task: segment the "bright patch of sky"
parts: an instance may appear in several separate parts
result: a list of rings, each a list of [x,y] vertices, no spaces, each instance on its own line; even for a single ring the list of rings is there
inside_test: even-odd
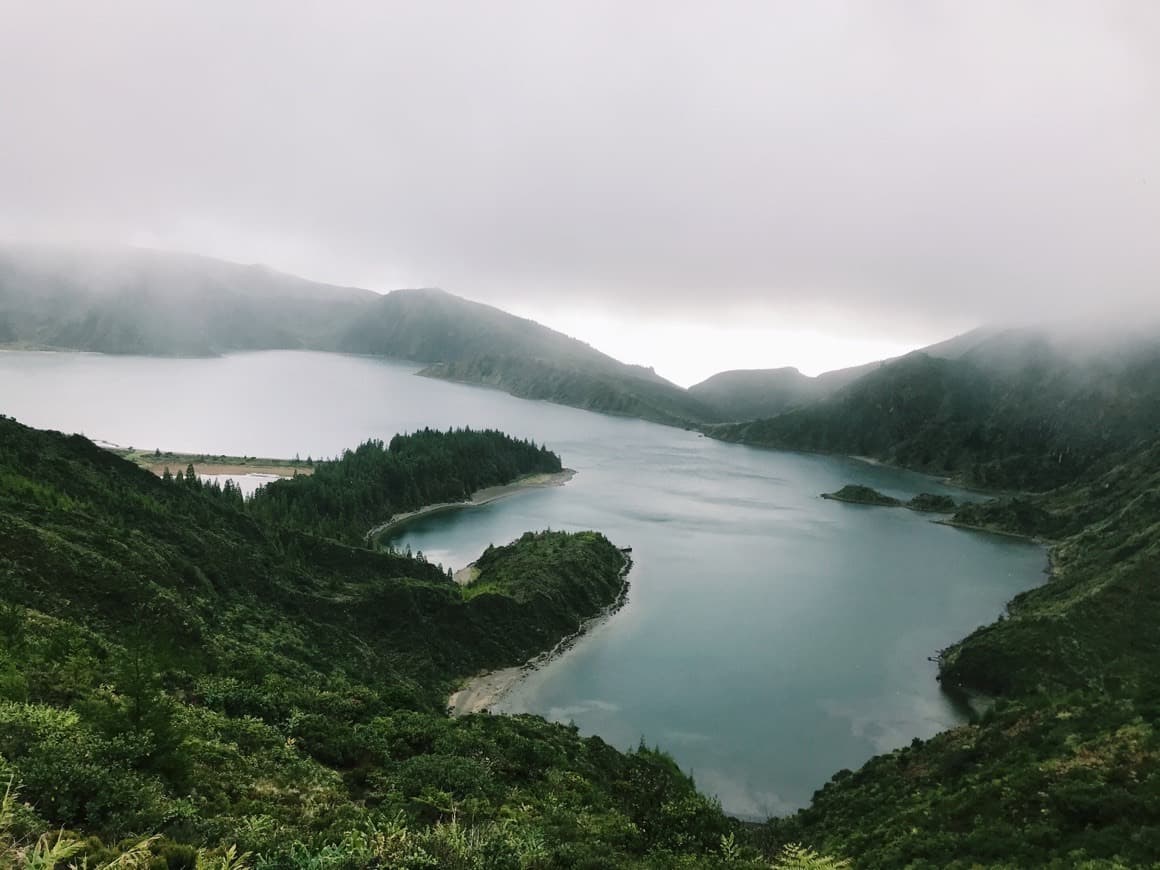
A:
[[[898,356],[948,336],[937,334],[902,342],[879,335],[859,335],[850,330],[818,328],[814,326],[780,326],[741,322],[729,324],[683,320],[642,321],[638,319],[580,310],[564,311],[524,307],[514,311],[589,344],[624,362],[654,367],[660,375],[682,386],[693,385],[720,371],[735,369],[759,369],[792,366],[811,376],[827,371]]]

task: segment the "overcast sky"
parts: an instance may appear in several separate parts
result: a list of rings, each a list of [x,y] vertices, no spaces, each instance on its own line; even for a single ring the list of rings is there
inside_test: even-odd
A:
[[[1160,298],[1160,2],[912,1],[678,2],[674,0],[389,2],[0,0],[0,235],[10,238],[128,242],[261,262],[308,277],[381,289],[433,285],[524,313],[683,381],[727,367],[795,364],[813,372],[921,344],[983,321],[1134,308]]]

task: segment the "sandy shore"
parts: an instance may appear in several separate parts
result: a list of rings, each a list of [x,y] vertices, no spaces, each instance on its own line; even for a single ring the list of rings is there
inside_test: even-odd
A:
[[[194,461],[192,464],[197,475],[241,475],[252,474],[291,477],[298,475],[310,475],[314,469],[308,466],[293,467],[282,465],[264,465],[259,462],[254,463],[204,462]],[[162,461],[143,465],[150,471],[159,476],[168,468],[172,473],[183,472],[189,463],[182,464]]]
[[[469,500],[459,502],[441,503],[427,506],[417,510],[394,515],[386,522],[371,529],[367,535],[369,539],[378,538],[417,518],[444,511],[481,506],[511,495],[531,489],[563,485],[572,479],[576,473],[573,469],[564,469],[560,472],[535,474],[526,476],[506,485],[489,487],[476,491]]]
[[[448,697],[448,712],[455,717],[487,711],[504,697],[526,676],[564,654],[577,640],[618,611],[626,603],[629,585],[626,581],[615,602],[581,624],[577,631],[563,638],[552,649],[540,654],[522,665],[482,673],[465,681],[462,687]],[[627,577],[633,563],[628,553],[622,551],[625,560],[619,576]],[[469,566],[462,571],[474,568]]]
[[[448,708],[453,716],[462,716],[485,711],[496,703],[512,689],[534,667],[528,666],[516,666],[482,674],[470,680],[458,691],[452,694],[448,700]]]
[[[197,454],[169,451],[143,450],[97,440],[97,445],[161,477],[167,468],[172,474],[184,473],[187,467],[192,464],[197,475],[229,475],[238,476],[250,474],[289,477],[313,474],[313,464],[296,459],[283,459],[263,457],[233,456],[217,454]]]

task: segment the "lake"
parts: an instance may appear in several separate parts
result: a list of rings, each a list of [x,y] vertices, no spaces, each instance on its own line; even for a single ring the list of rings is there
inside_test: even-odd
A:
[[[212,359],[163,359],[70,353],[0,352],[0,411],[30,425],[78,433],[124,446],[201,453],[283,457],[332,456],[361,441],[425,427],[492,427],[545,443],[579,474],[566,486],[533,490],[488,505],[429,516],[408,525],[394,541],[456,570],[474,559],[490,543],[506,543],[528,529],[599,529],[618,545],[634,549],[629,602],[553,662],[528,677],[499,705],[502,711],[539,713],[628,749],[643,741],[669,751],[727,811],[750,818],[783,813],[804,805],[834,772],[963,721],[961,713],[940,693],[930,655],[1000,614],[1010,597],[1044,580],[1043,548],[1016,539],[948,528],[910,511],[842,504],[817,497],[848,483],[862,483],[903,499],[922,491],[962,494],[920,475],[849,459],[760,450],[716,442],[692,432],[514,398],[500,392],[414,377],[417,366],[360,357],[301,352],[247,353]]]

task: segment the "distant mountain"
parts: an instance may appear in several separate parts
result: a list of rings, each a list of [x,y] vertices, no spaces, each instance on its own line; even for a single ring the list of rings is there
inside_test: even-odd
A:
[[[380,355],[432,363],[420,373],[429,377],[496,387],[524,398],[539,399],[601,412],[636,417],[673,425],[687,425],[723,419],[715,409],[647,368],[624,364],[580,341],[494,307],[466,300],[441,290],[399,290],[382,297],[338,338],[337,350]]]
[[[582,342],[526,319],[434,289],[400,290],[384,295],[365,290],[316,283],[270,270],[198,256],[137,249],[96,250],[0,245],[0,344],[29,348],[69,349],[125,354],[201,356],[241,350],[308,349],[378,355],[429,364],[424,375],[495,386],[521,396],[679,425],[691,425],[723,419],[715,409],[646,368],[624,364]]]
[[[711,427],[709,433],[720,439],[783,448],[865,455],[936,473],[952,474],[969,483],[988,487],[1041,490],[1073,480],[1098,458],[1153,437],[1160,423],[1160,338],[1071,348],[1049,335],[1033,331],[1007,331],[960,342],[956,358],[939,358],[920,351],[879,367],[819,401],[763,420]]]
[[[819,379],[808,377],[792,366],[776,369],[754,370],[734,370],[719,373],[689,388],[689,393],[716,409],[726,420],[743,421],[773,416],[791,408],[813,401],[831,392]]]
[[[710,405],[729,421],[740,422],[772,417],[791,409],[823,399],[845,386],[875,371],[885,364],[900,359],[896,357],[831,371],[812,377],[804,375],[795,368],[736,370],[719,373],[689,388],[690,392]],[[950,359],[957,359],[980,346],[997,331],[992,329],[980,328],[921,349],[928,356]]]
[[[584,366],[611,371],[621,371],[629,367],[578,340],[570,338],[533,321],[510,314],[492,306],[468,300],[439,289],[400,289],[380,297],[337,337],[337,344],[343,351],[387,356],[423,362],[457,362],[488,354],[504,352],[529,359]]]
[[[369,291],[314,283],[261,266],[237,264],[199,256],[138,249],[96,250],[0,245],[0,342],[11,345],[133,354],[198,356],[238,350],[323,347],[335,344],[337,333],[379,295]]]
[[[421,371],[422,375],[461,382],[494,386],[523,398],[543,400],[599,412],[640,418],[668,425],[689,426],[718,419],[716,410],[677,386],[651,376],[638,376],[629,371],[607,371],[504,355],[487,355],[450,363],[436,363]]]

